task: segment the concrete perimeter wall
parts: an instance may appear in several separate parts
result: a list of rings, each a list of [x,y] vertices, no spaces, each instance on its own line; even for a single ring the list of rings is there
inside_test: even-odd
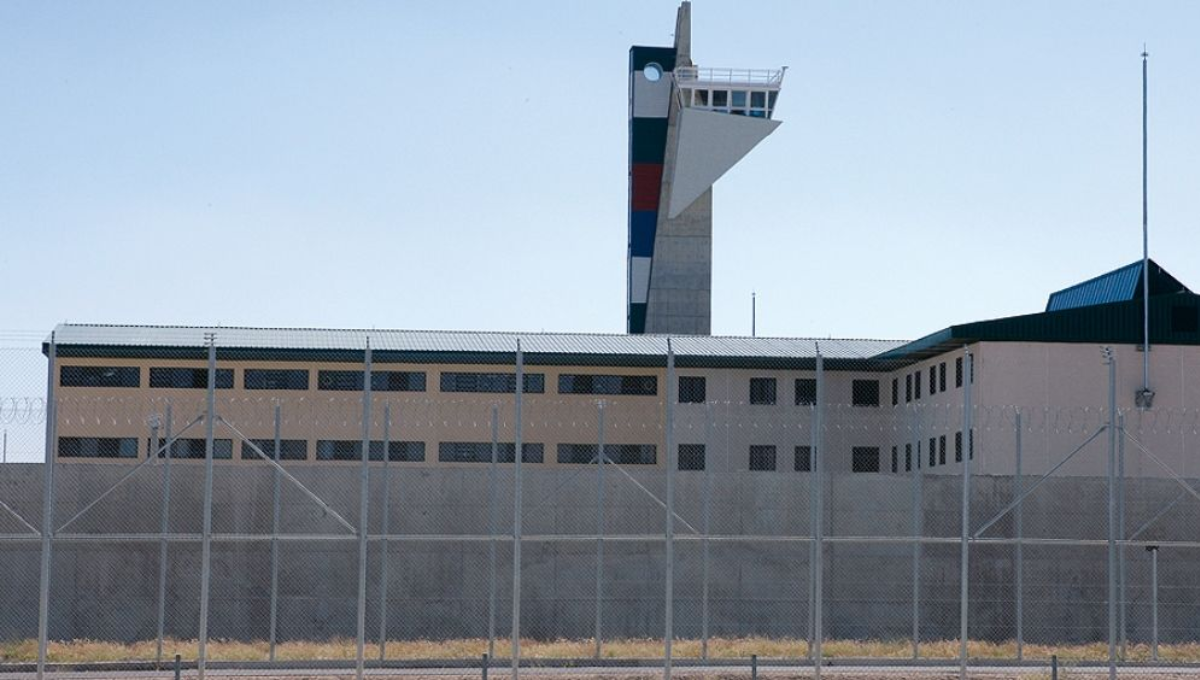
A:
[[[912,634],[914,562],[919,571],[917,618],[923,639],[955,638],[958,632],[960,479],[927,475],[918,487],[911,476],[845,474],[826,479],[826,629],[828,637],[904,639]],[[700,636],[704,554],[709,553],[711,635],[806,636],[809,616],[809,543],[796,538],[809,536],[810,475],[681,472],[677,478],[676,633],[683,638]],[[483,467],[391,470],[389,533],[407,539],[387,542],[388,634],[391,638],[486,637],[494,549],[497,635],[508,635],[511,610],[512,469]],[[54,547],[50,631],[52,639],[143,640],[155,637],[164,468],[149,465],[62,532]],[[1103,478],[1052,479],[1030,497],[1024,511],[1025,637],[1032,642],[1105,639],[1107,488]],[[539,638],[587,638],[594,633],[597,540],[597,469],[528,470],[524,485],[522,634]],[[279,639],[354,637],[357,593],[357,541],[328,512],[285,480],[280,484]],[[210,635],[219,639],[267,639],[269,632],[274,475],[266,466],[216,467]],[[662,471],[606,467],[604,474],[603,623],[605,637],[660,637],[663,624],[664,556],[662,536],[665,481]],[[197,635],[203,467],[177,463],[172,471],[170,533],[167,555],[166,633],[186,639]],[[1015,546],[978,541],[971,549],[971,629],[973,638],[1003,640],[1015,637]],[[10,517],[0,518],[0,641],[36,637],[39,542],[17,537],[21,529]],[[1200,617],[1200,549],[1172,548],[1160,554],[1162,639],[1192,639]],[[72,463],[56,468],[56,525],[66,522],[130,468]],[[351,466],[292,467],[293,473],[348,522],[357,525],[359,471]],[[40,527],[42,465],[0,465],[0,499]],[[1127,586],[1131,638],[1148,638],[1149,562],[1141,546],[1128,548]],[[1171,480],[1128,480],[1125,523],[1132,531],[1180,495]],[[1194,540],[1200,504],[1188,497],[1139,537],[1151,540]],[[1013,498],[1013,477],[974,478],[972,524],[978,527]],[[383,541],[371,541],[368,571],[368,631],[378,632]],[[383,467],[371,466],[371,532],[382,530]],[[921,534],[947,540],[915,549],[908,542],[853,542],[851,537],[912,537],[916,503]],[[705,487],[710,486],[710,541],[702,541]],[[1011,515],[986,535],[991,539],[1014,535]],[[123,534],[122,541],[88,539],[98,534]],[[1091,545],[1065,545],[1055,539],[1087,539]]]

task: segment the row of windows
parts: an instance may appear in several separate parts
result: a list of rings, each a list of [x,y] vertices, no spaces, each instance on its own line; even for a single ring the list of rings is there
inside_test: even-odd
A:
[[[59,441],[59,456],[65,458],[138,458],[137,438],[96,438],[62,437]],[[491,463],[493,454],[491,442],[439,442],[438,461],[453,463]],[[658,448],[652,444],[611,444],[604,447],[606,464],[631,465],[656,465]],[[317,461],[361,461],[362,440],[318,440]],[[600,458],[598,444],[557,444],[557,462],[561,464],[596,464]],[[387,442],[387,460],[395,462],[425,462],[425,443],[420,441]],[[780,469],[776,445],[750,445],[747,468],[752,471],[773,471]],[[682,471],[704,471],[706,464],[706,448],[704,444],[679,444],[677,468]],[[181,437],[170,446],[172,459],[201,460],[205,458],[205,439]],[[852,447],[852,472],[880,472],[880,456],[878,447]],[[275,439],[253,439],[240,445],[240,457],[244,460],[276,459]],[[284,461],[307,460],[307,440],[280,439],[277,459]],[[794,446],[791,468],[798,472],[810,472],[812,468],[812,450],[810,446]],[[523,443],[522,463],[540,463],[544,462],[544,445],[539,443]],[[213,439],[213,456],[215,460],[231,460],[233,456],[233,441],[229,439]],[[516,446],[511,442],[500,442],[495,445],[496,463],[513,463]],[[370,441],[369,459],[376,462],[384,460],[384,441]],[[166,457],[164,442],[153,445],[159,458]],[[893,472],[897,471],[897,448],[893,447]],[[909,450],[907,464],[911,466],[911,444]]]
[[[929,396],[947,391],[947,362],[929,366],[927,375]],[[905,403],[922,398],[922,387],[926,379],[926,374],[922,369],[904,376],[905,385],[904,392],[904,399]],[[963,357],[958,357],[955,361],[955,388],[961,388],[963,384]],[[899,378],[892,378],[892,406],[898,405],[900,396],[899,387]],[[970,381],[974,381],[973,369]]]
[[[658,393],[657,377],[640,375],[612,375],[564,374],[559,376],[558,387],[559,394],[583,394],[652,396]],[[60,385],[66,387],[140,387],[141,368],[135,367],[62,366],[60,373]],[[445,393],[515,393],[516,373],[442,372],[440,376],[440,390]],[[244,369],[243,387],[248,390],[305,390],[309,388],[310,372],[305,369]],[[208,387],[208,369],[201,368],[152,367],[150,373],[150,388],[187,388],[204,389]],[[422,372],[398,371],[372,371],[371,376],[371,390],[386,392],[426,392],[426,374]],[[363,391],[363,371],[341,370],[318,370],[317,375],[317,389],[324,391]],[[540,394],[545,392],[545,375],[540,373],[523,374],[523,392]],[[232,389],[234,384],[233,369],[216,369],[216,389]]]
[[[931,468],[948,464],[947,449],[947,435],[942,435],[935,437],[931,437],[927,440],[928,446],[922,454],[922,441],[914,443],[904,444],[904,452],[903,469],[906,473],[913,469],[914,463],[918,468],[925,467]],[[954,449],[953,462],[960,464],[963,460],[963,432],[954,432]],[[900,472],[901,463],[899,446],[892,446],[891,453],[891,471],[895,473]],[[967,446],[969,459],[974,460],[973,430],[969,433]],[[927,464],[922,463],[927,455]]]
[[[750,404],[767,405],[777,404],[777,378],[750,378],[749,400]],[[866,407],[879,406],[879,382],[875,380],[857,380],[852,380],[852,405]],[[811,405],[817,402],[817,387],[815,378],[795,378],[794,397],[794,405]],[[681,383],[681,396],[683,392]]]

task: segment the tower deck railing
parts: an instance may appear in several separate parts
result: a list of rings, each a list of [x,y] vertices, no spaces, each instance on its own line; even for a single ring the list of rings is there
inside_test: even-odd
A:
[[[737,85],[776,89],[780,87],[787,67],[776,69],[716,68],[704,68],[692,66],[675,67],[674,74],[677,84],[681,87],[700,87],[714,84],[725,85]]]

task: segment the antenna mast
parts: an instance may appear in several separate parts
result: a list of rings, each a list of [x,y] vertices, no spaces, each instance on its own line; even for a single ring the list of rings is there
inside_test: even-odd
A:
[[[751,331],[752,337],[756,337],[756,292],[752,291],[752,326]]]
[[[1150,293],[1149,288],[1148,227],[1147,174],[1147,85],[1148,53],[1144,46],[1142,54],[1142,223],[1143,247],[1142,285],[1143,289],[1143,387],[1137,399],[1139,408],[1147,408],[1151,406],[1154,394],[1149,385],[1150,338],[1149,321],[1149,311]]]

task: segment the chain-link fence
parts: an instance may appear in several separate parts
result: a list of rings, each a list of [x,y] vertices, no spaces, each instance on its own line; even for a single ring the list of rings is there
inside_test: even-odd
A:
[[[542,352],[467,362],[458,357],[400,361],[385,351],[316,348],[304,361],[224,344],[220,335],[148,357],[129,352],[62,352],[53,344],[8,350],[0,417],[13,450],[0,475],[0,670],[169,666],[178,655],[189,674],[227,665],[265,674],[285,665],[344,669],[544,665],[743,663],[749,659],[819,668],[829,659],[932,663],[1045,662],[1052,656],[1079,663],[1200,662],[1200,577],[1191,565],[1199,555],[1200,493],[1192,458],[1200,415],[1183,409],[1116,409],[1115,358],[1093,354],[1094,403],[1052,403],[1047,396],[987,404],[969,352],[955,351],[912,364],[861,370],[843,361],[827,366],[816,344],[811,357],[676,363],[673,352],[626,361],[565,359]]]

